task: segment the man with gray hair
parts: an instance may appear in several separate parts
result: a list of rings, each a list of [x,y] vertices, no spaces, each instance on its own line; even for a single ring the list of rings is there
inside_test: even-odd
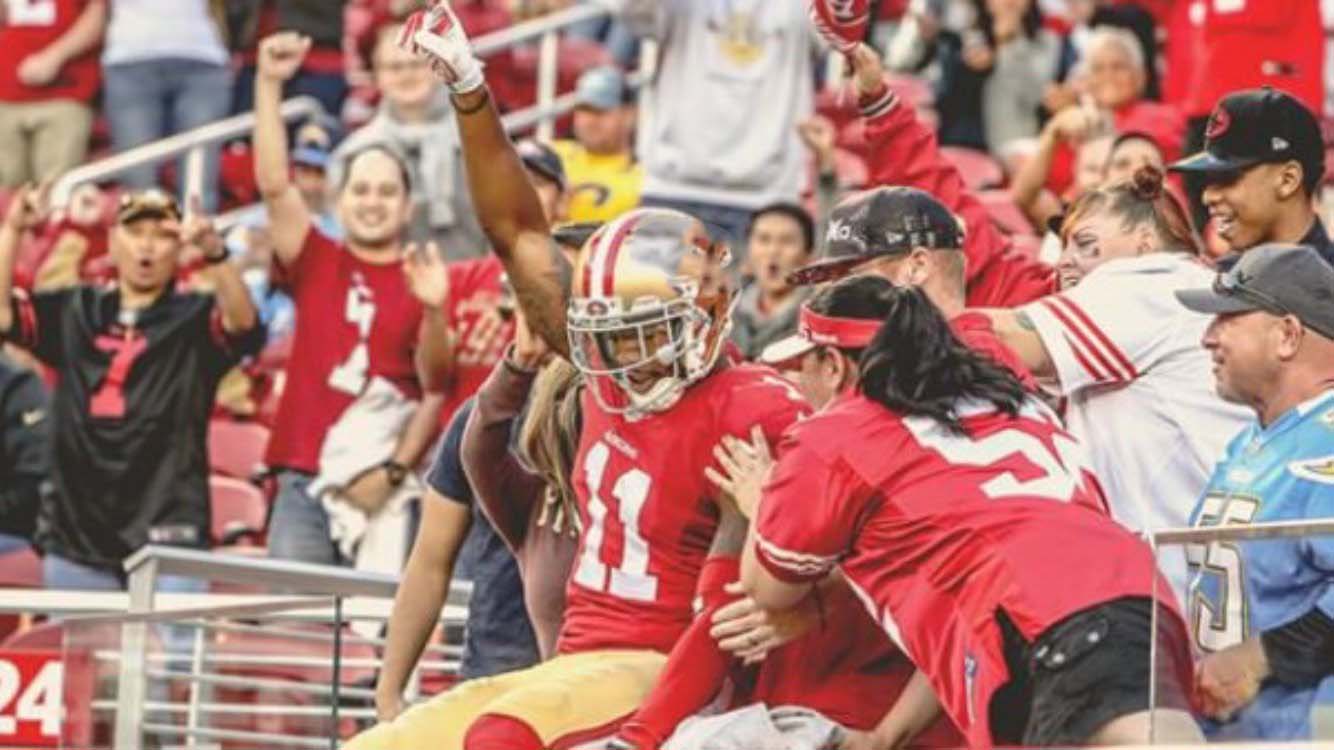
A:
[[[1222,398],[1253,408],[1257,418],[1232,440],[1192,514],[1192,526],[1205,527],[1334,517],[1334,269],[1307,245],[1268,244],[1249,250],[1209,288],[1176,291],[1179,301],[1191,310],[1216,316],[1202,338],[1212,356],[1217,389]],[[1198,652],[1205,655],[1196,668],[1203,712],[1214,721],[1204,727],[1212,740],[1306,739],[1311,735],[1310,712],[1319,683],[1334,672],[1334,537],[1327,534],[1235,543],[1216,541],[1187,547],[1192,576],[1188,621]]]

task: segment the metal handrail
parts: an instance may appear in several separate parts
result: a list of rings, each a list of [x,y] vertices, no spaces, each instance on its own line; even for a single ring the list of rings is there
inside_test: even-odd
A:
[[[253,111],[229,117],[140,146],[132,148],[100,160],[74,168],[60,177],[53,186],[51,202],[54,207],[67,206],[72,190],[80,184],[102,180],[133,168],[175,157],[211,145],[244,136],[253,131],[255,119]],[[280,114],[285,122],[312,117],[325,111],[317,99],[306,95],[287,100],[280,106]]]
[[[131,609],[129,594],[121,591],[84,591],[20,588],[0,588],[0,614],[38,614],[70,620],[79,616],[119,613],[121,621]],[[289,598],[266,594],[187,593],[160,592],[155,597],[154,610],[172,612],[178,617],[184,612],[206,608],[210,617],[222,608],[238,606],[271,605]],[[347,620],[388,620],[392,610],[392,601],[384,598],[354,597],[344,601],[344,614]],[[317,607],[261,612],[265,619],[298,622],[328,622],[332,611],[326,598]],[[462,622],[466,616],[466,608],[460,603],[466,601],[470,585],[457,582],[451,590],[450,601],[442,612],[442,620],[449,624]]]
[[[197,183],[202,169],[202,148],[248,135],[254,128],[254,112],[245,112],[143,145],[73,169],[61,176],[53,186],[51,204],[57,208],[66,206],[74,188],[80,184],[103,180],[134,168],[187,154],[191,157],[183,179],[188,186]],[[614,11],[598,3],[583,3],[484,35],[473,40],[473,49],[480,57],[535,39],[542,45],[536,107],[521,121],[538,124],[542,136],[549,139],[552,119],[563,112],[551,109],[555,98],[557,33],[565,27],[610,15]],[[318,101],[309,95],[286,100],[279,109],[285,123],[326,112]]]
[[[1259,540],[1303,536],[1334,534],[1334,519],[1316,519],[1312,520],[1270,522],[1245,525],[1233,525],[1159,530],[1150,534],[1156,545],[1170,545],[1227,541]]]
[[[208,580],[267,586],[277,589],[299,590],[303,595],[324,596],[371,596],[391,598],[397,590],[398,580],[390,576],[299,561],[243,556],[176,547],[148,545],[141,548],[124,561],[124,568],[131,577],[151,561],[157,565],[157,575],[183,576]]]

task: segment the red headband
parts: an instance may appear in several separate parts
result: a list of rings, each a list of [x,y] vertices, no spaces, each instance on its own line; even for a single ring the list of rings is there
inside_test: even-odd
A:
[[[868,346],[884,321],[867,319],[829,317],[813,311],[806,304],[800,309],[799,330],[802,337],[816,344],[832,346],[848,349],[860,349]]]

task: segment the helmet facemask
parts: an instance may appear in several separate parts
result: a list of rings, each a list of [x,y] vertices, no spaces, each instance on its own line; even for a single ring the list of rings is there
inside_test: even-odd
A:
[[[572,300],[567,321],[574,363],[596,384],[591,391],[601,407],[612,414],[641,414],[665,410],[677,402],[687,387],[710,372],[717,357],[717,348],[709,346],[709,333],[714,323],[688,296],[666,301],[649,297],[632,303],[629,310],[621,310],[618,299]]]

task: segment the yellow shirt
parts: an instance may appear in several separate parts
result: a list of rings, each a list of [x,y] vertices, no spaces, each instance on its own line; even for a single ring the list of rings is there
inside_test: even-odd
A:
[[[643,177],[642,169],[630,153],[608,156],[589,153],[575,140],[560,140],[551,145],[562,160],[569,187],[567,218],[571,221],[608,221],[639,205]]]

